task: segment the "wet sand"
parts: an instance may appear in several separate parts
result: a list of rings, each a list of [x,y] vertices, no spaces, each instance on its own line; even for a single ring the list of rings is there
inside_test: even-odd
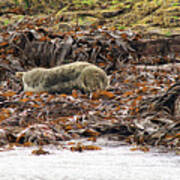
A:
[[[14,150],[0,153],[0,179],[3,180],[71,180],[105,180],[117,180],[136,180],[134,179],[143,180],[180,180],[180,156],[177,156],[172,153],[159,153],[150,151],[146,153],[139,151],[130,151],[130,146],[122,146],[118,147],[105,147],[99,151],[72,152],[68,150],[59,150],[51,148],[44,148],[51,153],[48,155],[44,155],[36,156],[31,153],[35,148],[18,148]]]

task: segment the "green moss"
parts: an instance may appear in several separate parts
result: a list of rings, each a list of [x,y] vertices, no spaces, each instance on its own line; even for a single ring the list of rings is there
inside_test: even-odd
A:
[[[98,0],[74,0],[73,2],[77,8],[78,6],[79,8],[85,6],[83,5],[91,6],[97,3],[95,2]]]
[[[165,34],[165,36],[166,36],[168,37],[172,35],[171,31],[167,31]]]
[[[42,0],[4,0],[0,2],[0,8],[4,11],[10,11],[10,6],[6,6],[7,2],[14,5],[11,6],[22,7],[27,13],[26,8],[31,6],[29,12],[33,13],[38,18],[40,18],[39,14],[47,15],[50,14],[56,14],[55,18],[63,17],[61,23],[66,23],[70,25],[76,25],[78,20],[78,25],[89,25],[93,23],[104,22],[103,25],[109,28],[115,27],[119,29],[132,28],[137,28],[141,26],[146,27],[143,31],[150,28],[161,28],[173,30],[174,28],[179,29],[180,5],[179,0],[109,0],[107,1],[99,0]],[[24,17],[18,17],[13,14],[13,20],[5,20],[3,15],[1,18],[1,23],[7,25],[16,21]],[[126,10],[116,14],[111,17],[107,18],[103,15],[106,13],[110,14],[121,9],[126,9]],[[54,23],[53,27],[57,25],[58,30],[58,24]]]
[[[18,0],[14,0],[15,5],[18,6],[19,4]]]
[[[179,20],[180,18],[179,16],[173,16],[172,18],[176,20]]]
[[[115,27],[119,30],[125,30],[127,28],[125,26],[121,26],[119,25]]]
[[[173,3],[170,5],[175,6],[180,6],[180,3],[178,1],[177,3]]]
[[[3,21],[5,26],[9,24],[10,24],[10,23],[9,19],[4,19],[4,21]]]
[[[112,2],[110,3],[114,4],[118,4],[119,2],[119,0],[112,0]]]

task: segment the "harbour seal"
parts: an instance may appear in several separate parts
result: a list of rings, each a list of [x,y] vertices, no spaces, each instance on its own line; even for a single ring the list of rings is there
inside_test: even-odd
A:
[[[85,62],[73,62],[75,63],[71,63],[55,67],[49,69],[40,67],[39,68],[35,68],[29,71],[25,72],[18,72],[17,71],[16,76],[22,78],[24,89],[24,91],[41,92],[46,91],[51,93],[55,92],[64,93],[71,93],[73,89],[78,89],[85,93],[95,91],[99,89],[99,90],[103,90],[107,88],[108,84],[108,78],[104,70],[103,70],[95,65]]]

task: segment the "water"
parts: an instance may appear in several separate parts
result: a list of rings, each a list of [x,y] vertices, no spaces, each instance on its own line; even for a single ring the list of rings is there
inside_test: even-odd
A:
[[[0,154],[0,180],[113,180],[174,180],[180,180],[180,156],[177,156],[171,153],[166,154],[151,152],[146,153],[138,151],[130,151],[130,147],[126,146],[121,146],[119,147],[105,147],[99,151],[86,151],[81,153],[77,152],[72,152],[68,150],[46,149],[52,154],[48,155],[34,156],[36,155],[31,154],[32,150],[38,148],[18,148],[12,151],[2,152]]]

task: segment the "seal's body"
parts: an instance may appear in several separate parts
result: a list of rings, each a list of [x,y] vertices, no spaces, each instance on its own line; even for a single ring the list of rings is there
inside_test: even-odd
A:
[[[43,91],[52,92],[67,93],[71,93],[73,89],[78,89],[84,92],[89,92],[99,90],[97,89],[103,90],[107,88],[108,84],[108,78],[105,72],[100,68],[92,64],[85,62],[76,62],[64,65],[63,65],[56,67],[47,69],[45,68],[35,68],[27,72],[17,72],[16,75],[17,76],[22,78],[24,87],[24,91],[42,92]]]

